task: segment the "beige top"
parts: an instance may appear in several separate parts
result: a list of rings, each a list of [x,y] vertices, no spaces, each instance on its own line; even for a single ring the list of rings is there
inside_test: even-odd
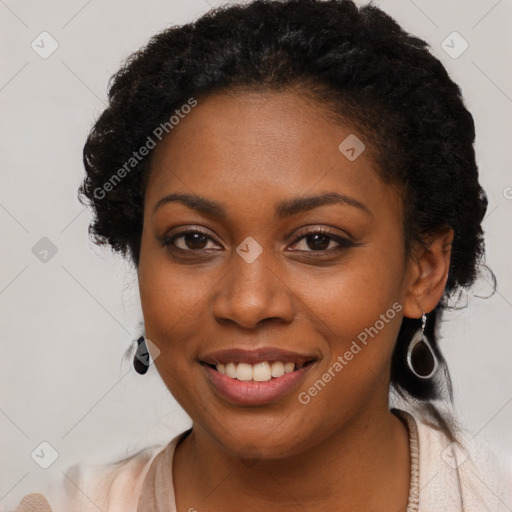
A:
[[[411,480],[407,512],[510,512],[512,508],[511,490],[512,486],[512,477],[502,461],[501,467],[486,445],[469,438],[464,441],[462,449],[450,442],[444,434],[402,410],[393,409],[394,413],[403,420],[408,429],[411,461]],[[63,489],[53,495],[30,494],[23,499],[14,512],[99,512],[176,512],[172,472],[172,464],[175,448],[192,430],[188,430],[178,435],[166,445],[160,445],[149,447],[121,462],[102,466],[79,464],[71,467],[63,480]]]

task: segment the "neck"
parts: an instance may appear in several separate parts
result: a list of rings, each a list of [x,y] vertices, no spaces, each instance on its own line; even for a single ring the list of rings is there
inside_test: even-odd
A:
[[[233,510],[250,503],[251,509],[283,512],[296,509],[299,505],[306,510],[374,511],[381,510],[383,502],[390,511],[406,512],[410,470],[408,435],[407,430],[400,420],[387,409],[380,411],[363,414],[303,452],[286,458],[243,461],[236,458],[220,446],[202,429],[195,426],[192,432],[176,449],[173,465],[174,485],[178,510],[188,510],[192,507],[198,510]]]

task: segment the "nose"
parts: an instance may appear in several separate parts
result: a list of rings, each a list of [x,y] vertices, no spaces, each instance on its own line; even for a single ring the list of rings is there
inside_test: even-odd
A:
[[[254,261],[248,262],[234,252],[231,259],[228,272],[218,285],[218,289],[214,294],[212,309],[213,315],[218,322],[224,324],[235,324],[246,329],[254,329],[258,324],[271,319],[285,323],[289,323],[293,320],[295,313],[294,309],[293,292],[289,284],[284,281],[284,277],[276,269],[272,268],[270,251],[266,250]]]

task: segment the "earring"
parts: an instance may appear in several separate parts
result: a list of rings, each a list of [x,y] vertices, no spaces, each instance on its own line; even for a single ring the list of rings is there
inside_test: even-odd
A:
[[[407,364],[412,373],[420,379],[431,379],[438,369],[438,360],[424,332],[426,321],[426,315],[422,310],[422,325],[421,330],[418,330],[412,338],[407,351]]]
[[[134,357],[133,361],[133,365],[135,369],[138,373],[142,375],[146,373],[149,367],[149,352],[143,335],[137,341],[138,345]]]

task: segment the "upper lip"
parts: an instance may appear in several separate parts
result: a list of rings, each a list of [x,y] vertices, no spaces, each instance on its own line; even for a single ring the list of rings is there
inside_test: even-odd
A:
[[[211,352],[200,358],[201,362],[214,365],[219,364],[224,364],[231,362],[254,364],[267,361],[293,362],[299,365],[318,359],[316,355],[298,353],[273,347],[260,347],[255,349],[233,348]]]

